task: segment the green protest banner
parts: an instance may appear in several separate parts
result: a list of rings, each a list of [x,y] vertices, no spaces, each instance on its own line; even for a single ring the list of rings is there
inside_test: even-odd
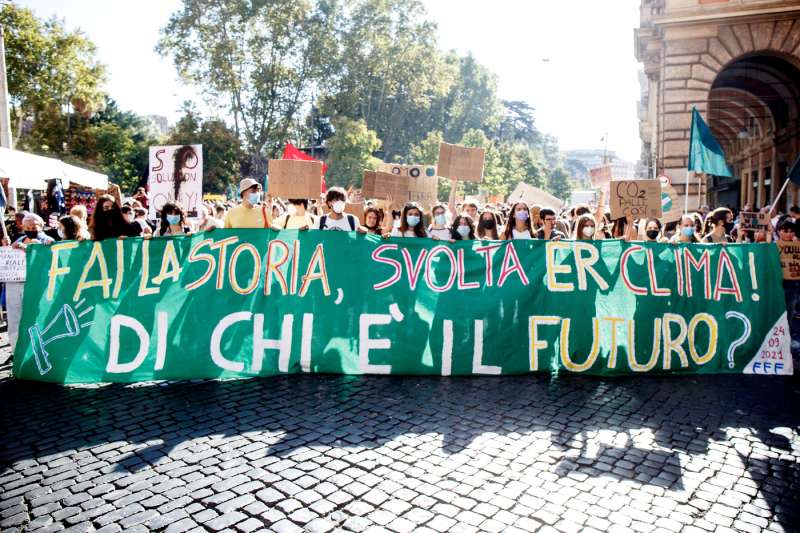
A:
[[[451,244],[424,239],[389,239],[343,232],[253,230],[227,230],[150,240],[128,239],[29,247],[22,322],[13,359],[16,378],[65,383],[248,377],[304,372],[359,374],[454,375],[514,374],[542,371],[611,375],[653,372],[791,374],[793,370],[777,246],[765,244],[718,246],[629,243],[618,241],[474,241]]]

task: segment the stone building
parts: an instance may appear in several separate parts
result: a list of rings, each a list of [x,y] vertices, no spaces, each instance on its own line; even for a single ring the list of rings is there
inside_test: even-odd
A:
[[[653,173],[667,175],[681,196],[687,189],[687,166],[692,106],[697,107],[723,148],[734,179],[700,175],[688,180],[689,205],[692,209],[701,204],[761,207],[772,204],[792,164],[800,152],[800,0],[641,0],[641,23],[635,34],[636,56],[643,65],[649,89],[640,106],[640,133],[644,144],[643,157]],[[800,201],[800,189],[790,184],[780,207]]]

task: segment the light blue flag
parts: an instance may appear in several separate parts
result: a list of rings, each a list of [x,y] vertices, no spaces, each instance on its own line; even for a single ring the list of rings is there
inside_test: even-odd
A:
[[[688,166],[689,171],[701,172],[718,176],[733,177],[733,173],[726,162],[724,151],[695,107],[692,108],[692,122]]]

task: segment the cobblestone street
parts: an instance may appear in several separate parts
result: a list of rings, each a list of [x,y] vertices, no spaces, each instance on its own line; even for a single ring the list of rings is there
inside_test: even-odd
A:
[[[536,376],[462,379],[308,376],[242,381],[64,387],[10,380],[7,345],[1,358],[0,530],[5,531],[299,531],[633,531],[790,531],[800,525],[800,410],[797,378],[700,376],[605,379]]]

